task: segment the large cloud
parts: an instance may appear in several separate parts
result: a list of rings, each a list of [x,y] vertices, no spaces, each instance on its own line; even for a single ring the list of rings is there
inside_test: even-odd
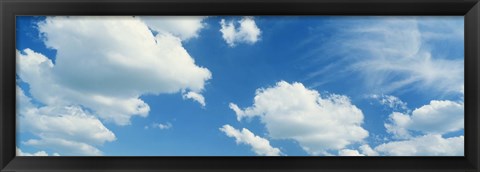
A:
[[[258,41],[261,33],[260,29],[259,29],[254,20],[253,17],[245,17],[240,20],[237,22],[241,25],[237,28],[235,25],[233,21],[227,22],[223,19],[222,19],[220,23],[221,27],[220,31],[222,34],[223,39],[227,42],[228,45],[233,47],[234,46],[238,43],[245,43],[252,44]]]
[[[284,81],[280,81],[274,87],[258,89],[255,96],[253,106],[241,110],[236,104],[230,104],[231,109],[235,111],[238,119],[258,116],[265,125],[271,138],[276,139],[294,139],[301,145],[304,150],[313,155],[328,154],[327,150],[339,150],[350,144],[361,141],[368,136],[368,132],[361,127],[363,120],[363,115],[362,111],[352,104],[348,97],[334,94],[321,97],[317,91],[305,88],[302,83],[288,83]]]
[[[31,103],[30,98],[26,96],[21,88],[17,87],[17,105],[18,107],[17,116],[20,132],[30,132],[40,139],[30,139],[23,144],[50,149],[60,153],[63,155],[100,155],[103,153],[94,146],[102,145],[106,142],[110,142],[116,139],[115,135],[109,130],[94,116],[84,111],[79,106],[49,106],[37,107]]]
[[[212,77],[208,69],[197,66],[194,60],[182,46],[181,39],[167,32],[172,30],[167,28],[165,32],[159,32],[155,37],[145,23],[138,17],[47,17],[46,21],[38,23],[38,28],[44,37],[46,46],[58,50],[54,63],[44,56],[29,49],[17,53],[19,66],[19,77],[30,85],[30,91],[34,98],[48,105],[81,105],[92,110],[103,119],[109,120],[121,125],[129,124],[130,116],[147,116],[149,111],[149,106],[139,98],[141,95],[152,94],[172,93],[191,90],[197,93],[202,91],[206,81]]]
[[[396,137],[401,138],[406,138],[410,137],[410,131],[417,131],[421,132],[425,134],[444,134],[446,133],[460,130],[464,128],[464,109],[463,102],[455,102],[447,100],[441,101],[437,100],[433,100],[428,104],[414,110],[411,115],[397,112],[392,113],[389,117],[389,122],[385,124],[388,132],[393,133]]]
[[[251,146],[253,151],[258,155],[267,156],[277,156],[281,155],[281,153],[280,149],[272,147],[267,139],[257,136],[254,134],[249,130],[245,128],[244,127],[241,131],[236,129],[229,125],[224,125],[220,130],[225,133],[228,137],[234,137],[236,141],[237,144],[241,143],[250,145]]]

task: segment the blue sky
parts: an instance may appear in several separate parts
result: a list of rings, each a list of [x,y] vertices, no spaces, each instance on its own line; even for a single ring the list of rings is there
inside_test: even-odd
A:
[[[464,26],[462,16],[412,17],[281,16],[141,17],[49,17],[17,16],[17,155],[115,156],[366,156],[464,156],[463,118]]]

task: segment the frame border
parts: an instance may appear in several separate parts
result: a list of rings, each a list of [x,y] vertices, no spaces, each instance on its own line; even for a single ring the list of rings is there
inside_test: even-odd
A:
[[[140,171],[230,171],[234,172],[247,171],[255,172],[260,171],[337,171],[450,171],[475,172],[479,171],[480,159],[480,139],[479,102],[480,94],[479,90],[480,62],[480,5],[479,0],[300,0],[296,1],[292,0],[203,0],[103,0],[99,1],[91,0],[0,0],[0,36],[1,40],[0,53],[0,84],[0,171]],[[441,15],[459,15],[465,17],[465,88],[465,106],[465,157],[460,157],[16,157],[15,132],[15,27],[15,17],[19,15]]]

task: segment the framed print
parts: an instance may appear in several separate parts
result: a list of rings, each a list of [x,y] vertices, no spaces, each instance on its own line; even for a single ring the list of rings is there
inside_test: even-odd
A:
[[[2,93],[0,140],[0,171],[273,171],[479,171],[478,71],[479,61],[479,5],[477,0],[461,1],[448,0],[392,1],[257,1],[150,1],[113,0],[109,1],[54,1],[6,0],[1,2],[1,85]]]

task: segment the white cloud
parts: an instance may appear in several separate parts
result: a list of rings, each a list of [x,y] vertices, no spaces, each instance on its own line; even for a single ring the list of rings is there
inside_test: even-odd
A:
[[[339,156],[380,156],[378,155],[385,156],[464,156],[464,136],[459,136],[455,137],[445,138],[440,135],[436,134],[428,134],[421,136],[415,137],[405,140],[397,141],[393,141],[385,143],[379,145],[373,149],[368,145],[366,144],[359,147],[360,153],[356,150],[346,149],[339,151]]]
[[[349,48],[358,51],[354,57],[358,59],[353,66],[354,71],[362,73],[370,88],[381,88],[384,93],[406,88],[406,86],[413,87],[417,89],[432,89],[437,91],[458,93],[463,83],[463,73],[464,63],[463,58],[451,59],[443,57],[432,57],[431,51],[426,43],[427,37],[422,37],[425,32],[419,29],[419,22],[414,18],[396,18],[394,17],[387,20],[375,20],[376,22],[365,25],[358,26],[354,29],[349,30],[352,35],[358,35],[344,44]]]
[[[331,61],[330,59],[341,57],[341,60],[328,65],[330,73],[325,73],[323,68],[310,72],[308,79],[320,80],[324,83],[341,78],[349,81],[358,79],[364,82],[358,86],[366,92],[381,93],[402,93],[406,91],[435,92],[442,94],[458,94],[464,82],[464,61],[462,53],[454,53],[449,49],[436,55],[438,45],[432,44],[433,34],[447,36],[434,42],[448,42],[461,45],[463,38],[463,20],[457,17],[442,18],[416,17],[403,17],[367,17],[347,19],[340,23],[334,22],[328,24],[335,27],[337,32],[329,39],[312,39],[302,44],[306,45],[317,44],[318,48],[311,49],[304,54],[312,58],[309,62],[312,66]],[[441,25],[446,27],[437,27]]]
[[[223,19],[222,19],[220,23],[221,27],[220,31],[222,34],[223,39],[227,42],[228,45],[233,47],[234,46],[238,43],[245,43],[252,44],[258,41],[261,33],[260,29],[257,26],[253,18],[254,17],[244,17],[238,22],[240,25],[237,29],[233,21],[227,22]]]
[[[94,116],[84,111],[80,107],[74,106],[50,106],[36,107],[30,102],[30,98],[26,96],[21,88],[17,86],[17,115],[19,130],[21,132],[29,132],[41,139],[32,139],[26,142],[27,145],[50,149],[59,152],[63,155],[101,155],[101,151],[94,147],[94,145],[102,145],[106,142],[110,142],[116,139],[115,135],[101,123],[101,121]],[[65,147],[71,148],[67,150]],[[54,142],[59,141],[58,144]]]
[[[464,136],[453,137],[449,138],[444,138],[440,135],[432,135],[430,134],[422,136],[403,141],[395,141],[383,144],[376,147],[375,151],[385,155],[396,156],[464,156]]]
[[[371,98],[378,100],[380,104],[385,105],[394,110],[398,110],[407,111],[409,110],[406,102],[404,102],[397,97],[390,95],[380,95],[374,94],[370,96],[372,97]]]
[[[38,147],[43,148],[55,149],[56,151],[61,152],[62,152],[62,155],[67,156],[101,156],[102,152],[97,148],[93,146],[86,143],[69,140],[67,140],[59,138],[43,138],[39,140],[37,139],[31,139],[23,143],[25,144],[25,145]]]
[[[35,153],[30,153],[24,152],[20,149],[17,146],[16,151],[16,156],[49,156],[48,153],[47,153],[44,151],[39,151]],[[56,155],[55,153],[54,156]]]
[[[370,147],[370,146],[366,144],[359,147],[359,148],[362,154],[368,156],[377,156],[379,155],[378,152],[377,152]]]
[[[191,38],[195,38],[199,36],[200,30],[204,28],[206,24],[202,21],[207,17],[201,16],[141,16],[140,18],[147,24],[149,28],[158,32],[166,33],[170,33],[182,39],[183,40],[187,40]]]
[[[204,89],[205,82],[211,78],[211,74],[208,69],[196,65],[194,60],[183,47],[180,38],[173,35],[183,36],[186,38],[195,34],[168,33],[170,27],[154,36],[143,21],[137,17],[124,16],[120,17],[47,17],[46,21],[38,23],[38,27],[45,40],[45,44],[49,47],[57,50],[55,64],[45,56],[28,49],[17,53],[19,68],[18,76],[30,85],[30,92],[34,98],[47,105],[80,105],[91,110],[101,118],[123,126],[129,124],[132,116],[147,116],[150,108],[140,97],[141,95],[152,94],[174,93],[183,90],[189,90],[198,93]]]
[[[204,107],[206,106],[205,99],[201,94],[194,92],[191,91],[185,94],[183,94],[183,98],[186,99],[191,99],[197,102]]]
[[[421,132],[425,134],[442,134],[446,133],[460,130],[464,128],[464,107],[463,102],[455,102],[447,100],[441,101],[437,100],[433,100],[428,104],[414,110],[411,115],[401,113],[397,112],[392,113],[389,117],[389,123],[384,124],[388,131],[393,134],[399,138],[406,138],[410,137],[409,131],[417,131]]]
[[[220,130],[225,133],[228,137],[232,137],[235,138],[237,144],[243,143],[248,145],[252,147],[252,151],[254,151],[257,155],[268,156],[279,156],[282,154],[280,150],[280,149],[272,147],[267,139],[257,136],[247,129],[243,128],[241,131],[236,129],[229,125],[224,125]]]
[[[151,129],[152,128],[157,128],[161,130],[166,130],[171,128],[174,126],[170,123],[168,122],[163,124],[161,123],[154,123],[151,125]],[[144,128],[146,129],[150,128],[149,126],[145,126]]]
[[[338,155],[341,156],[364,156],[366,155],[360,154],[357,150],[347,149],[343,149],[339,151]]]
[[[260,117],[261,122],[265,124],[269,134],[272,139],[293,139],[297,141],[304,150],[313,155],[328,154],[327,150],[340,150],[353,143],[363,141],[368,135],[368,131],[362,128],[363,118],[363,112],[355,106],[351,104],[349,98],[345,96],[332,94],[327,96],[321,97],[317,91],[305,88],[302,83],[295,83],[291,84],[284,81],[279,81],[274,87],[257,89],[253,106],[241,109],[235,104],[230,104],[230,108],[235,111],[238,121],[243,118]]]

